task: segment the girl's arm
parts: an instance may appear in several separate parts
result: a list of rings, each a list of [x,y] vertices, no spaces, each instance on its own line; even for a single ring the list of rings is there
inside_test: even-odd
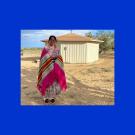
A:
[[[44,47],[41,52],[40,60],[41,60],[43,56],[47,53],[47,49]]]

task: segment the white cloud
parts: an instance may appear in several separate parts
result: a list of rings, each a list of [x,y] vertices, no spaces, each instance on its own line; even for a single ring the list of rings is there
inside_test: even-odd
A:
[[[70,30],[22,30],[21,33],[21,37],[24,38],[39,38],[37,37],[42,38],[44,38],[45,39],[49,37],[51,35],[59,36],[62,35],[69,33],[70,33]],[[90,30],[89,30],[72,30],[72,33],[80,34],[81,35],[86,35],[84,34],[90,32]]]

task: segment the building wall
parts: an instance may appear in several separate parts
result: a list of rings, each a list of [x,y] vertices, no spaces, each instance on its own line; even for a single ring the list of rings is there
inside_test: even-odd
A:
[[[86,50],[86,43],[76,42],[71,42],[73,43],[69,42],[63,42],[59,43],[61,51],[61,54],[65,63],[86,63],[86,52],[85,54]],[[64,47],[68,47],[67,48],[65,52]]]
[[[58,45],[59,48],[60,46],[61,54],[65,63],[90,63],[95,61],[98,60],[99,54],[99,43],[93,43],[77,42],[59,42]],[[65,52],[64,47],[66,47],[67,48]]]
[[[87,51],[86,62],[89,63],[96,61],[99,59],[99,43],[87,43]]]

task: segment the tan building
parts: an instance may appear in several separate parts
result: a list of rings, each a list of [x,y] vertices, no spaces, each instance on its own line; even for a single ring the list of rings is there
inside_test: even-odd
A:
[[[56,37],[58,41],[57,44],[61,51],[61,54],[65,63],[90,63],[98,60],[99,58],[99,44],[103,42],[103,41],[92,39],[88,37],[82,36],[75,34],[72,33],[68,34]],[[41,41],[46,43],[49,41],[47,40],[43,40]]]

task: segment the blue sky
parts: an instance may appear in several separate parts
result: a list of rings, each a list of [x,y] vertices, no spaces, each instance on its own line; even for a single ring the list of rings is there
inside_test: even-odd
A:
[[[21,48],[30,48],[39,47],[43,47],[44,45],[45,44],[41,42],[41,40],[46,39],[48,39],[50,35],[61,36],[59,35],[67,34],[71,32],[70,30],[21,30]],[[72,30],[72,33],[75,33],[80,35],[84,35],[89,32],[91,32],[93,35],[97,33],[97,30]]]

